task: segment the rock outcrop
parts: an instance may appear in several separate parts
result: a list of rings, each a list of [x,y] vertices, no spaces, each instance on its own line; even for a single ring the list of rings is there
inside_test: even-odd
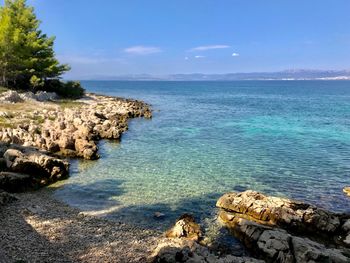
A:
[[[194,217],[188,214],[183,214],[177,221],[174,226],[165,234],[166,238],[160,240],[156,248],[150,258],[150,262],[165,262],[169,263],[184,262],[191,263],[189,262],[217,263],[263,263],[264,261],[248,257],[238,257],[231,255],[221,255],[212,251],[207,247],[201,244],[200,241],[202,234],[200,227],[195,221]]]
[[[305,203],[294,201],[288,199],[276,197],[269,197],[254,191],[246,191],[242,193],[228,193],[221,197],[217,202],[217,206],[224,210],[240,214],[269,225],[275,225],[281,227],[285,227],[296,232],[305,232],[305,231],[317,234],[334,234],[341,224],[340,219],[336,214],[327,211]]]
[[[239,257],[232,255],[218,255],[212,252],[209,248],[198,243],[192,240],[176,238],[174,239],[165,239],[161,240],[151,256],[150,262],[159,263],[176,263],[180,262],[189,263],[264,263],[265,261],[256,259],[251,257]]]
[[[49,184],[68,177],[69,165],[67,161],[49,155],[49,153],[40,151],[34,148],[26,147],[13,144],[0,143],[0,154],[3,158],[0,158],[0,164],[2,163],[0,170],[0,189],[10,192],[21,192],[26,190],[33,189]]]
[[[128,118],[139,117],[152,118],[152,113],[148,105],[140,101],[88,94],[83,100],[73,102],[78,106],[62,108],[57,106],[56,109],[49,110],[45,109],[22,113],[18,116],[5,117],[21,120],[21,123],[13,127],[6,127],[0,128],[0,141],[34,147],[51,152],[71,157],[80,157],[86,159],[99,159],[97,142],[101,139],[119,139],[122,133],[128,129]],[[10,101],[16,102],[24,100],[16,93],[18,97],[11,91],[6,98]],[[42,97],[50,97],[50,94],[38,94]],[[9,98],[16,97],[10,100]]]
[[[52,92],[40,91],[36,93],[31,92],[27,92],[19,93],[16,91],[10,90],[1,94],[0,99],[1,103],[16,103],[26,101],[38,101],[42,102],[47,101],[53,101],[59,99],[59,97],[56,93]]]
[[[185,238],[191,240],[198,241],[202,235],[200,227],[195,221],[194,217],[193,216],[188,214],[184,214],[179,218],[175,224],[171,229],[167,231],[166,236],[166,237],[171,238]]]
[[[0,99],[0,101],[3,103],[15,103],[22,102],[23,100],[20,95],[15,91],[10,91],[12,90],[4,92],[1,96]]]
[[[251,191],[247,191],[240,193],[229,193],[224,195],[218,200],[217,205],[220,209],[219,213],[219,217],[226,227],[230,229],[234,236],[238,238],[257,256],[264,259],[268,262],[294,262],[298,263],[307,262],[339,262],[341,263],[350,262],[350,253],[348,241],[350,241],[350,217],[346,215],[339,215],[316,207],[311,205],[283,198],[273,197],[269,197],[257,192]]]

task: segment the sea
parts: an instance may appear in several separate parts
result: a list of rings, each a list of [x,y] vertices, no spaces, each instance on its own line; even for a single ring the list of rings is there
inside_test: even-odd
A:
[[[177,217],[184,213],[192,213],[201,223],[215,218],[217,211],[214,204],[223,193],[251,189],[270,195],[285,197],[307,202],[337,212],[350,212],[350,198],[345,196],[342,190],[345,186],[350,186],[350,81],[186,81],[82,81],[82,85],[90,92],[142,100],[152,105],[153,119],[136,118],[129,121],[129,129],[119,141],[104,140],[99,143],[100,159],[96,161],[72,160],[70,178],[53,186],[55,197],[87,213],[147,228],[165,229],[172,225]],[[163,215],[155,218],[155,213]]]

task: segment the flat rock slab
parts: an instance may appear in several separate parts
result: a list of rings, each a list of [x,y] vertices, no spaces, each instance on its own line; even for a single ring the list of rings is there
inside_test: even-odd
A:
[[[284,198],[266,196],[260,193],[250,190],[240,193],[228,193],[224,195],[218,200],[216,206],[228,212],[232,212],[266,224],[274,225],[287,228],[299,232],[307,231],[308,232],[334,233],[338,230],[341,224],[341,220],[336,214],[314,206],[300,202],[291,200]]]

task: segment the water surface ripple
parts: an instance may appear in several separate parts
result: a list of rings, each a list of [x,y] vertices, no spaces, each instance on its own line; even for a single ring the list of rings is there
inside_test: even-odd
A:
[[[146,226],[155,225],[153,214],[158,211],[167,215],[161,222],[168,226],[182,212],[191,212],[203,219],[213,214],[216,198],[227,191],[250,189],[261,191],[267,194],[299,199],[339,212],[350,212],[350,201],[342,192],[343,187],[350,184],[350,82],[344,81],[258,81],[214,82],[152,82],[88,81],[82,83],[89,91],[111,95],[141,99],[152,104],[155,117],[151,120],[135,119],[130,122],[130,130],[123,135],[121,143],[103,141],[100,145],[101,160],[95,161],[73,161],[71,175],[56,192],[56,196],[73,206],[112,218],[123,219]]]

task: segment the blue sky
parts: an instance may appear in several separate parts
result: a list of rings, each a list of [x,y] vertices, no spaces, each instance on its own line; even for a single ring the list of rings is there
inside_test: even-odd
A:
[[[43,22],[41,27],[47,34],[56,36],[56,52],[61,61],[71,64],[72,69],[66,78],[82,78],[102,75],[107,76],[144,73],[153,74],[190,73],[213,73],[275,71],[287,69],[350,69],[350,0],[344,0],[206,0],[120,0],[28,0],[29,4],[34,6],[38,16]]]

